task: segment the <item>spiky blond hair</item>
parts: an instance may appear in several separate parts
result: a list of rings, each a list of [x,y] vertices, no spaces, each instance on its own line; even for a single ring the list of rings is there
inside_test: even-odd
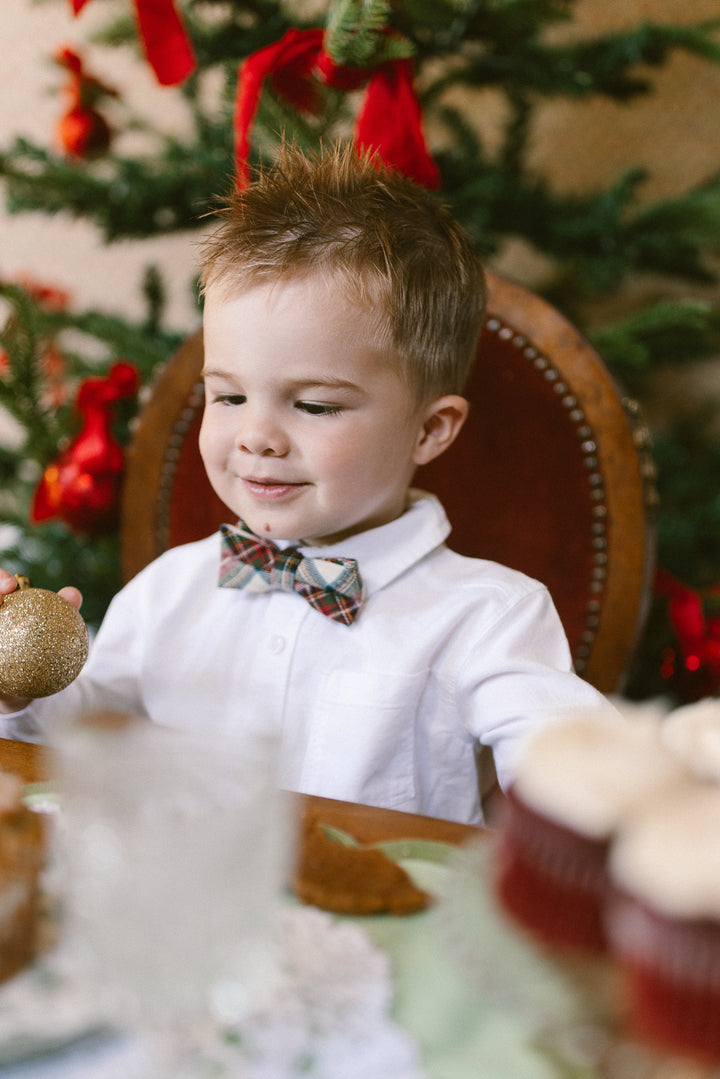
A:
[[[292,276],[319,274],[340,286],[349,301],[363,305],[382,340],[397,354],[404,376],[419,400],[438,393],[461,392],[474,357],[485,310],[486,290],[483,268],[470,239],[444,204],[426,190],[345,144],[307,155],[291,145],[284,145],[274,166],[260,169],[251,185],[234,191],[219,212],[221,224],[201,246],[202,285],[228,295],[248,287]]]

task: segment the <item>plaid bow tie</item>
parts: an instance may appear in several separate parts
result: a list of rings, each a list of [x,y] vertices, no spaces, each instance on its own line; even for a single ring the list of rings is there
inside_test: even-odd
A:
[[[221,587],[239,588],[255,592],[263,592],[275,589],[298,592],[317,610],[329,618],[349,625],[355,619],[361,606],[362,584],[356,560],[347,558],[306,558],[293,548],[281,550],[271,543],[262,541],[241,522],[237,528],[222,524],[220,531],[222,539],[219,583]]]

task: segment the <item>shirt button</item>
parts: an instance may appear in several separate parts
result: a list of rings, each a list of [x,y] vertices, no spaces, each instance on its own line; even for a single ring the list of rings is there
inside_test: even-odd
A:
[[[279,634],[272,634],[269,639],[268,644],[269,651],[274,654],[278,654],[283,651],[286,642],[284,637]]]

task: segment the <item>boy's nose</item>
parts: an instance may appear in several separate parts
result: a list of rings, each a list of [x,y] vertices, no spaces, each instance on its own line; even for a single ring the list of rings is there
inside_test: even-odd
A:
[[[280,425],[267,415],[250,415],[246,414],[237,432],[237,443],[240,450],[244,452],[259,456],[283,456],[288,451],[288,440]]]

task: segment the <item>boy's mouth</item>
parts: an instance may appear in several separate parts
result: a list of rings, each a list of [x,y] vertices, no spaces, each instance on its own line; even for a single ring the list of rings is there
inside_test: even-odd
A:
[[[291,482],[278,480],[267,478],[247,478],[242,481],[250,493],[257,497],[267,499],[279,499],[305,486],[305,482]]]

